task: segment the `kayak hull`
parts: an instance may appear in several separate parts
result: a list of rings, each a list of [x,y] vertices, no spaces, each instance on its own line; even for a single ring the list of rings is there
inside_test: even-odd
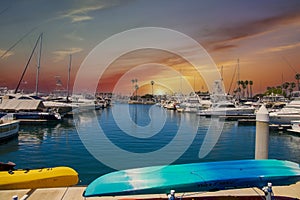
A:
[[[0,189],[31,189],[42,188],[61,187],[65,187],[75,185],[78,183],[78,173],[74,169],[67,167],[56,167],[52,168],[47,168],[35,169],[25,170],[3,171],[0,172]]]
[[[99,196],[113,196],[124,195],[147,194],[157,194],[168,193],[172,188],[177,192],[187,192],[210,191],[222,190],[238,188],[256,187],[260,188],[267,185],[268,182],[272,182],[273,185],[287,185],[292,184],[300,180],[300,171],[299,164],[287,161],[273,160],[242,160],[238,161],[228,161],[216,162],[198,163],[175,165],[149,167],[125,170],[110,173],[102,176],[93,181],[86,189],[83,194],[84,197]]]

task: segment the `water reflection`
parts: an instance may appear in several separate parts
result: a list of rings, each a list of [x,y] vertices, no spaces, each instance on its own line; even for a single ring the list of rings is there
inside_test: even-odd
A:
[[[24,168],[47,167],[51,166],[64,165],[72,167],[78,171],[82,180],[81,184],[87,184],[99,176],[113,170],[105,165],[105,163],[95,159],[91,153],[87,151],[80,138],[75,127],[75,123],[80,124],[85,131],[86,139],[93,138],[95,147],[99,149],[102,157],[109,156],[109,159],[116,160],[118,165],[125,168],[126,156],[116,155],[109,146],[105,147],[96,127],[101,126],[109,140],[121,149],[143,155],[139,157],[135,157],[135,162],[144,162],[144,159],[153,160],[149,155],[171,144],[172,149],[168,152],[160,153],[160,157],[154,160],[158,163],[163,163],[171,156],[177,155],[178,159],[174,163],[185,163],[215,161],[245,159],[254,159],[255,149],[255,125],[238,126],[237,122],[225,122],[220,137],[211,151],[203,158],[199,158],[199,152],[211,124],[218,126],[218,122],[213,119],[200,117],[190,113],[179,113],[170,110],[166,110],[166,123],[161,131],[148,138],[137,138],[129,135],[122,131],[116,124],[112,111],[113,108],[96,111],[80,113],[69,119],[65,119],[58,124],[22,125],[20,128],[20,133],[19,137],[9,141],[0,145],[0,160],[5,162],[10,161],[17,163],[18,168]],[[300,163],[300,136],[291,134],[287,132],[270,131],[269,154],[269,158],[288,160]],[[130,112],[132,120],[142,127],[149,125],[150,121],[149,112],[151,106],[135,105]],[[176,137],[179,127],[183,122],[181,137]],[[173,139],[177,139],[178,143],[172,143]]]
[[[19,147],[18,149],[18,142],[19,144],[18,137],[16,137],[11,139],[0,143],[0,155],[3,155],[9,152],[13,152],[18,151]]]

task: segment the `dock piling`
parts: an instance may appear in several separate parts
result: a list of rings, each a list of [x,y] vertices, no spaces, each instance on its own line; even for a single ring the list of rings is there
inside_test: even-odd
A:
[[[256,132],[255,151],[255,159],[268,159],[268,155],[269,137],[269,115],[268,111],[264,105],[262,105],[258,111],[256,115]]]

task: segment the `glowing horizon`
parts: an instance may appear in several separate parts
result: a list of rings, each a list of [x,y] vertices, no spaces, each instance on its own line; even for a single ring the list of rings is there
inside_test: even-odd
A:
[[[300,59],[298,55],[300,48],[299,38],[300,32],[300,2],[296,0],[287,1],[277,0],[271,3],[267,1],[228,1],[223,6],[216,2],[198,1],[134,2],[108,1],[69,2],[49,2],[46,8],[42,2],[11,2],[7,0],[3,2],[3,8],[0,12],[1,36],[0,50],[1,60],[0,87],[5,86],[11,89],[15,89],[39,33],[44,32],[41,62],[39,88],[40,92],[50,92],[56,89],[66,89],[69,60],[69,55],[72,54],[71,90],[80,66],[93,48],[98,44],[115,34],[138,27],[162,27],[181,32],[189,36],[205,48],[216,64],[223,79],[226,91],[234,91],[238,79],[237,62],[239,58],[239,79],[253,81],[253,94],[265,92],[267,86],[278,86],[285,82],[296,82],[295,74],[300,72]],[[170,76],[166,70],[156,71],[151,69],[151,63],[167,66],[181,73],[195,91],[207,91],[208,87],[203,80],[185,60],[168,52],[144,50],[120,56],[109,66],[99,83],[99,92],[112,92],[116,83],[127,71],[142,65],[148,65],[147,74],[143,75],[142,71],[130,78],[138,77],[140,86],[147,84],[152,80],[158,83],[163,82],[167,79],[171,80],[176,92],[182,90],[176,75]],[[36,66],[38,56],[36,51],[20,86],[21,90],[33,92],[35,88]],[[181,50],[189,51],[193,57],[193,47],[180,46]],[[124,86],[124,91],[132,89],[132,85],[129,79]],[[123,41],[115,45],[116,49],[123,47],[128,41]],[[151,94],[151,87],[142,89],[147,93]],[[32,6],[36,12],[28,12]],[[57,3],[61,6],[52,6]]]

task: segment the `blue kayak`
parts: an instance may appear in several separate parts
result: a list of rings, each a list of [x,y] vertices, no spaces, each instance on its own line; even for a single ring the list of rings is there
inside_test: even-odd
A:
[[[183,164],[178,165],[158,166],[148,167],[124,170],[109,173],[98,178],[88,185],[83,194],[84,197],[99,196],[113,196],[124,195],[147,194],[157,194],[168,193],[172,188],[177,192],[186,192],[213,191],[237,188],[256,187],[263,188],[269,181],[274,185],[287,185],[295,183],[300,180],[300,168],[299,164],[293,162],[270,159],[271,160],[247,160],[229,161]]]

